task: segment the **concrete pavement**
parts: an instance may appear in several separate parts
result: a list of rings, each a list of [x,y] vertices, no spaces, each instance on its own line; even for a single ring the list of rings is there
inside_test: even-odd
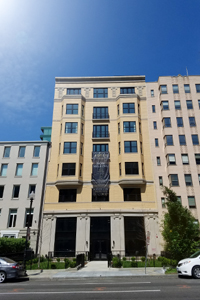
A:
[[[72,268],[65,269],[43,270],[43,273],[39,270],[27,270],[27,273],[30,279],[40,280],[41,279],[52,279],[50,280],[57,279],[74,278],[97,277],[113,277],[136,276],[145,276],[164,275],[165,271],[161,268],[157,268],[149,267],[146,270],[146,275],[144,268],[107,268],[107,261],[91,261],[86,264],[84,268],[77,270],[76,268],[70,269]]]

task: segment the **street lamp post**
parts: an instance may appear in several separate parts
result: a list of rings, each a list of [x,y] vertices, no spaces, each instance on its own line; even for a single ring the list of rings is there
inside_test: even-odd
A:
[[[24,268],[26,271],[26,262],[27,250],[28,242],[30,238],[30,232],[31,222],[30,224],[31,220],[31,213],[33,200],[35,199],[35,193],[32,191],[29,196],[30,202],[29,214],[27,227],[26,238],[25,246],[24,255]]]

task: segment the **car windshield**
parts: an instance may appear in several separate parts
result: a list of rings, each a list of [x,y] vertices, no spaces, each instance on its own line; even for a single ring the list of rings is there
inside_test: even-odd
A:
[[[4,257],[1,258],[8,263],[17,263],[11,259]]]
[[[200,255],[200,251],[195,252],[193,255],[192,255],[188,258],[195,258],[199,256]]]

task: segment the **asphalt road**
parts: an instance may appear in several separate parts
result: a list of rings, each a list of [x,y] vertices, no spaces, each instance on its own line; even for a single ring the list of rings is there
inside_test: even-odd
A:
[[[178,278],[177,275],[170,275],[166,276],[157,277],[153,276],[139,277],[107,278],[91,278],[59,280],[55,281],[48,280],[42,281],[29,281],[7,282],[3,284],[0,284],[0,299],[5,300],[66,300],[80,300],[84,299],[91,300],[96,300],[100,299],[104,300],[131,299],[137,300],[138,299],[163,299],[178,300],[189,299],[191,300],[196,299],[200,300],[200,280],[198,280],[187,278]]]

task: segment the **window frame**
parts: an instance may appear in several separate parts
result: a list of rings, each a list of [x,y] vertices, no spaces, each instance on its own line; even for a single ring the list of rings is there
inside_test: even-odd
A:
[[[176,117],[177,125],[177,127],[184,127],[183,122],[183,118],[181,117]],[[179,122],[180,121],[182,122]]]
[[[120,94],[135,94],[135,87],[123,87],[121,88],[120,89]]]
[[[128,103],[123,103],[123,114],[134,114],[135,112],[135,103],[134,102],[130,102]],[[134,107],[131,107],[132,106]]]
[[[67,88],[67,95],[81,95],[81,88]]]
[[[73,103],[71,104],[66,104],[66,114],[69,115],[78,115],[79,105],[77,103]]]
[[[125,162],[125,175],[139,175],[139,169],[138,162]]]
[[[124,133],[131,132],[136,132],[136,121],[123,121],[123,131]],[[126,126],[127,125],[129,126]]]
[[[163,94],[168,94],[167,89],[167,85],[160,85],[160,93]]]
[[[179,88],[178,84],[174,84],[172,85],[173,93],[174,94],[179,94]]]
[[[192,139],[192,142],[194,146],[197,145],[199,145],[199,139],[198,134],[193,134],[191,135]],[[196,137],[197,139],[195,142]]]
[[[192,100],[186,100],[186,105],[188,110],[193,109],[193,104]]]
[[[32,163],[31,172],[31,176],[35,176],[34,177],[38,176],[38,171],[39,163]]]
[[[23,167],[23,163],[17,163],[16,168],[15,176],[20,177],[22,177]]]
[[[75,176],[76,174],[76,163],[62,163],[62,176]],[[67,174],[64,174],[65,173]]]
[[[10,158],[11,147],[9,146],[5,146],[4,149],[3,158]]]
[[[180,146],[184,146],[187,145],[186,140],[186,139],[185,135],[179,135],[179,144]],[[185,140],[180,140],[183,139]]]
[[[93,88],[93,98],[108,98],[108,88]]]
[[[137,141],[124,141],[124,153],[136,153],[138,152]],[[129,152],[128,150],[129,148]]]
[[[20,146],[19,148],[18,157],[20,158],[24,158],[25,156],[26,146]],[[24,152],[21,150],[24,149]],[[22,153],[21,154],[21,152],[22,152]]]
[[[63,145],[63,154],[76,154],[77,152],[77,142],[64,142]],[[69,151],[69,152],[67,151],[68,149]],[[75,153],[74,151],[75,149]]]
[[[185,93],[190,93],[191,92],[190,89],[190,85],[188,84],[184,84],[184,89]]]
[[[78,132],[78,122],[65,122],[65,134],[77,134]],[[66,124],[70,124],[69,128],[67,125],[66,127]],[[66,132],[66,129],[70,131],[68,132]],[[75,127],[73,127],[74,125],[75,123]],[[76,130],[75,131],[75,132],[72,131]]]
[[[33,157],[35,157],[39,158],[40,157],[40,153],[41,147],[39,146],[34,146]]]

